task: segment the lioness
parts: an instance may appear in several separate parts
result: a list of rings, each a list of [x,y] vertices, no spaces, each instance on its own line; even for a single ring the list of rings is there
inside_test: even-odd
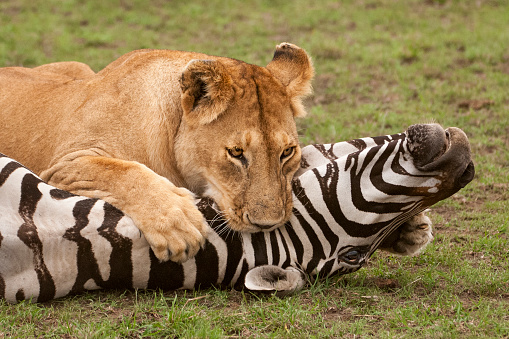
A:
[[[291,212],[291,180],[299,165],[301,153],[299,148],[294,117],[305,115],[301,99],[312,91],[310,83],[314,73],[310,59],[304,50],[292,44],[282,43],[276,47],[273,60],[264,68],[233,59],[188,52],[161,50],[139,50],[124,55],[96,74],[86,65],[75,62],[54,63],[34,68],[11,67],[0,69],[0,151],[22,162],[52,185],[77,194],[104,199],[127,213],[143,233],[160,260],[184,261],[195,254],[203,243],[207,228],[202,216],[195,206],[193,197],[186,188],[195,193],[214,198],[233,230],[253,232],[272,229],[286,222]]]

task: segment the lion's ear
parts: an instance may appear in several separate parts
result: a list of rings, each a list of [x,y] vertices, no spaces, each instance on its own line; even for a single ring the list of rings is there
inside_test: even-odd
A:
[[[192,60],[187,65],[183,71],[180,81],[181,89],[181,103],[184,113],[184,119],[191,124],[206,124],[215,120],[221,113],[225,111],[234,95],[232,84],[232,80],[226,69],[221,62],[214,60]]]
[[[282,43],[277,46],[272,61],[266,67],[281,83],[287,87],[287,92],[290,96],[292,101],[295,116],[304,116],[306,113],[301,100],[306,96],[312,93],[312,88],[311,84],[314,74],[314,69],[310,58],[304,50],[295,45],[288,43]]]

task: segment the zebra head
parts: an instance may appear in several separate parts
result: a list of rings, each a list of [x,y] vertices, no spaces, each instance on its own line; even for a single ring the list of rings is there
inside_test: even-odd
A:
[[[362,267],[378,247],[390,247],[398,238],[398,228],[408,220],[435,203],[452,195],[471,181],[475,173],[468,140],[464,132],[457,128],[444,129],[438,124],[411,125],[404,133],[378,137],[366,138],[326,145],[314,145],[303,148],[302,167],[293,183],[294,199],[295,203],[293,216],[286,228],[279,231],[293,244],[287,247],[301,250],[290,251],[292,259],[289,267],[278,270],[270,265],[257,267],[246,275],[246,287],[255,290],[286,290],[302,286],[307,275],[325,275],[350,273]],[[301,271],[300,275],[295,273],[295,268]],[[288,280],[294,281],[288,286]]]

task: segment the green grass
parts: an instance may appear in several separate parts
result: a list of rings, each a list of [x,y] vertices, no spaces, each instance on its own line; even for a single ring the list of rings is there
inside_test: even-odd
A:
[[[455,196],[435,206],[431,215],[435,225],[435,240],[419,257],[399,258],[378,252],[365,268],[353,274],[320,281],[297,295],[280,299],[273,296],[258,297],[231,290],[208,290],[193,292],[125,291],[102,291],[41,304],[0,305],[0,337],[282,337],[479,338],[509,338],[509,2],[502,0],[444,0],[284,1],[280,0],[218,1],[54,1],[0,0],[0,66],[34,66],[54,61],[75,60],[85,62],[97,71],[124,53],[138,48],[162,48],[199,51],[210,54],[228,56],[263,65],[270,61],[275,45],[283,41],[292,42],[304,48],[312,55],[316,69],[315,94],[308,101],[309,116],[298,122],[302,143],[338,141],[366,136],[401,132],[412,123],[436,121],[445,126],[460,126],[470,138],[477,172],[475,180]]]

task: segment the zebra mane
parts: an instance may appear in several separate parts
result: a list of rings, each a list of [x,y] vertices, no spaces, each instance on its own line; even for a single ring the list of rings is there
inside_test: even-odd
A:
[[[273,231],[249,234],[232,232],[211,199],[199,199],[196,204],[211,226],[206,244],[195,257],[183,263],[159,262],[141,233],[129,217],[104,201],[75,195],[48,185],[13,159],[0,155],[0,298],[13,302],[28,299],[39,302],[99,288],[159,288],[167,290],[200,288],[213,285],[266,290],[294,291],[303,287],[308,275],[346,274],[359,269],[378,247],[401,224],[430,205],[429,201],[443,199],[458,190],[448,188],[429,190],[444,180],[442,171],[423,173],[416,169],[408,152],[405,133],[388,136],[358,139],[348,142],[304,147],[302,165],[293,183],[294,201],[293,215],[286,225]]]

